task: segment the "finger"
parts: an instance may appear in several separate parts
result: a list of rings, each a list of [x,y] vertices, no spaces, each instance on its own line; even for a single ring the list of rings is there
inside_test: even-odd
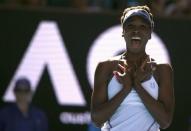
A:
[[[120,64],[118,64],[119,69],[124,73],[125,71],[126,73],[126,68]]]
[[[124,59],[122,59],[122,61],[121,59],[119,63],[125,67],[129,66],[128,65],[126,60]]]
[[[156,63],[154,59],[152,58],[150,59],[151,67],[152,70],[155,69],[157,64]]]
[[[121,73],[117,71],[113,71],[114,76],[119,77],[121,76]]]
[[[156,70],[157,66],[156,62],[154,65],[153,63],[151,68],[152,72],[154,72]]]
[[[146,73],[151,72],[152,72],[152,63],[151,62],[147,62],[147,63],[144,69],[146,70],[144,70]]]
[[[156,70],[156,66],[157,66],[156,62],[150,61],[152,62],[148,62],[148,66],[147,66],[152,72]]]
[[[144,69],[148,61],[149,58],[148,55],[141,65],[140,69],[141,67],[141,71],[144,71]]]
[[[124,63],[124,67],[126,68],[126,71],[129,67],[127,61],[125,59]]]
[[[116,79],[120,82],[120,79],[121,73],[120,73],[117,71],[113,71],[113,73]]]
[[[125,60],[123,60],[124,65],[127,66],[128,66],[127,61]]]

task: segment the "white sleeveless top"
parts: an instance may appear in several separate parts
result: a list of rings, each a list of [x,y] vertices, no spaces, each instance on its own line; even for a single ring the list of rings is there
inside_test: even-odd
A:
[[[110,120],[107,121],[102,128],[102,131],[160,131],[159,129],[159,125],[153,118],[145,106],[137,93],[133,88],[131,91],[126,97],[123,101],[110,119]],[[158,85],[153,76],[150,79],[142,83],[143,88],[155,99],[158,99],[158,89],[159,89]],[[113,97],[123,88],[121,84],[116,80],[116,79],[114,75],[108,85],[108,98],[110,99]]]

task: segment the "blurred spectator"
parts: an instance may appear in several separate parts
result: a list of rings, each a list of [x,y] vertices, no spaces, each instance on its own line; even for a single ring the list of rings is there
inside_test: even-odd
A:
[[[5,4],[11,6],[42,6],[46,5],[46,0],[5,0]]]
[[[47,4],[47,6],[55,6],[60,7],[69,8],[71,4],[70,5],[71,1],[72,0],[46,0]]]
[[[151,6],[152,14],[153,12],[154,16],[163,16],[165,13],[166,4],[166,0],[155,0],[153,1],[152,1]]]
[[[115,10],[119,9],[122,2],[121,0],[116,1],[118,0],[103,0],[101,4],[102,8],[105,10]]]
[[[93,6],[91,7],[90,5],[94,2],[90,2],[89,0],[47,0],[47,5],[50,6],[59,7],[57,6],[62,7],[66,9],[78,10],[85,11],[89,11],[94,10]]]
[[[151,10],[155,17],[160,16],[171,16],[176,17],[178,16],[191,17],[191,0],[143,0],[0,0],[0,4],[6,4],[10,6],[35,6],[33,7],[40,6],[52,6],[59,7],[57,6],[67,9],[77,10],[88,11],[121,11],[125,9],[127,7],[141,5],[148,5],[151,9]]]
[[[71,3],[72,7],[73,8],[81,10],[88,10],[88,0],[71,0],[72,4]]]
[[[128,2],[126,2],[128,6],[136,6],[142,4],[137,0],[125,0]]]
[[[191,16],[191,7],[190,9],[191,5],[191,1],[189,0],[176,0],[175,3],[170,4],[167,8],[167,10],[166,14],[169,16]]]
[[[99,6],[102,10],[115,10],[119,11],[117,10],[122,10],[128,6],[135,6],[140,4],[140,2],[139,2],[140,0],[90,0],[95,2],[92,3],[96,3],[98,7]]]
[[[35,107],[31,104],[32,94],[31,85],[28,79],[24,78],[21,78],[17,80],[14,87],[14,94],[16,98],[16,102],[8,105],[7,106],[0,110],[0,131],[48,131],[48,128],[47,119],[44,113],[39,109]]]

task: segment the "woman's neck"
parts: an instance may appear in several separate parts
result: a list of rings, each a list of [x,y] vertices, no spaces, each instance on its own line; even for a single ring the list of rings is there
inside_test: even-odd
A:
[[[148,56],[145,52],[137,53],[132,53],[127,51],[124,55],[124,56],[127,61],[127,63],[132,64],[140,65]]]

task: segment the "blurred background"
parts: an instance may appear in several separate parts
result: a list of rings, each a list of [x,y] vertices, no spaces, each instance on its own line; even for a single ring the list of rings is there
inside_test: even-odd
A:
[[[34,92],[33,96],[32,103],[43,110],[48,118],[49,131],[100,131],[92,123],[90,117],[90,102],[92,90],[93,76],[98,61],[120,53],[125,49],[125,44],[121,36],[120,17],[125,7],[137,5],[149,5],[154,16],[155,24],[152,40],[150,40],[151,45],[147,51],[152,54],[162,61],[171,63],[174,69],[174,85],[176,102],[174,118],[172,124],[166,131],[191,131],[191,92],[190,81],[191,67],[190,56],[191,45],[190,41],[191,35],[191,0],[0,0],[0,58],[1,62],[0,67],[0,108],[15,100],[13,93],[13,85],[16,79],[21,76],[27,77],[31,82],[32,88]]]

